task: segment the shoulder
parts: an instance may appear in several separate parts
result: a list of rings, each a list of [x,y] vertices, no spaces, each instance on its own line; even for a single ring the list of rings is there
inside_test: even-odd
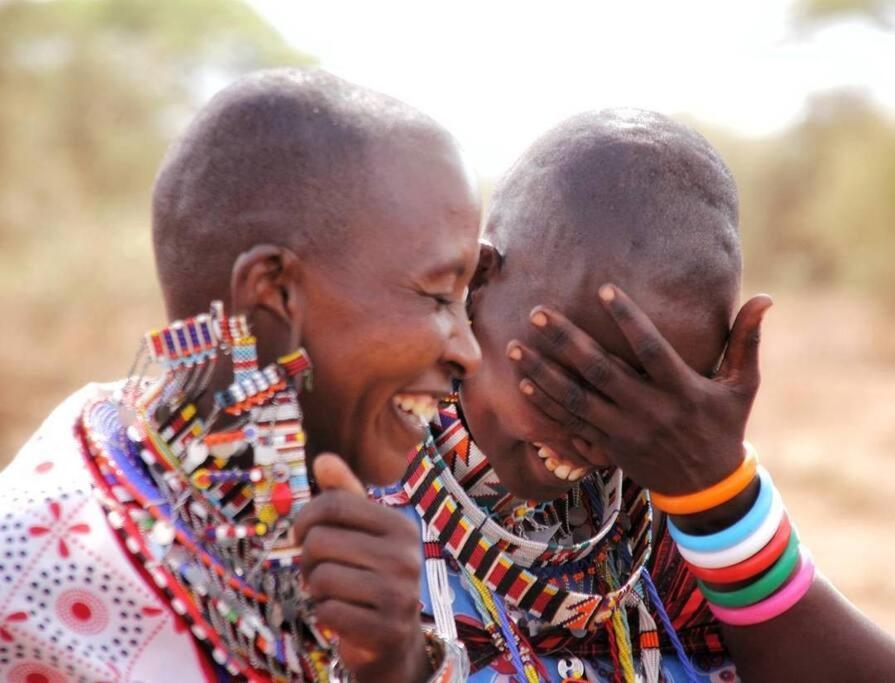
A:
[[[75,431],[78,420],[85,405],[91,401],[113,393],[120,383],[108,384],[91,383],[73,393],[54,409],[20,450],[0,475],[0,489],[5,494],[0,501],[0,507],[8,506],[16,500],[59,494],[67,490],[80,491],[89,488],[89,481],[83,460],[80,441]]]
[[[162,680],[167,652],[176,658],[178,667],[196,674],[191,680],[203,680],[191,638],[124,554],[91,489],[91,480],[75,428],[83,408],[90,402],[110,395],[118,385],[91,384],[68,397],[47,418],[0,476],[0,679],[5,680]]]

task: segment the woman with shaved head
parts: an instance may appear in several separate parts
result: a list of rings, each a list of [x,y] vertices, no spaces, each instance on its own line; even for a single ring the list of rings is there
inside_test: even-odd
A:
[[[478,258],[480,199],[455,142],[441,127],[409,106],[318,71],[274,71],[245,78],[213,98],[170,151],[158,175],[153,200],[153,243],[169,324],[147,332],[134,376],[123,385],[87,387],[59,407],[1,477],[9,562],[3,564],[0,670],[8,681],[117,680],[270,680],[461,681],[465,661],[455,646],[420,628],[418,528],[398,513],[366,499],[366,486],[397,481],[406,466],[406,453],[425,437],[425,424],[454,381],[475,372],[481,355],[465,314],[465,294]],[[159,379],[144,379],[146,364],[162,366]]]

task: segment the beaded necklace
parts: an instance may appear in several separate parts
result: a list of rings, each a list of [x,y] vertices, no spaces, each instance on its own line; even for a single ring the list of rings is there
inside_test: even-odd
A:
[[[87,463],[112,528],[198,639],[207,645],[213,659],[232,675],[241,675],[252,681],[326,681],[333,652],[331,640],[314,623],[307,600],[301,595],[300,551],[291,535],[293,516],[310,497],[311,490],[305,463],[301,411],[293,378],[307,377],[311,365],[301,349],[260,370],[244,317],[225,317],[219,303],[210,312],[146,334],[140,353],[146,356],[139,377],[128,381],[120,396],[88,404],[79,425]],[[204,421],[197,415],[196,400],[205,390],[219,353],[234,354],[234,383],[215,395],[212,415]],[[152,362],[163,366],[162,378],[147,385],[141,377]],[[210,431],[220,414],[235,420],[223,431]]]
[[[567,498],[566,511],[585,510],[600,523],[594,536],[578,543],[535,542],[510,532],[495,510],[513,511],[520,502],[509,496],[464,428],[455,406],[442,407],[430,438],[412,460],[403,484],[403,502],[392,492],[392,504],[411,502],[423,520],[426,565],[434,614],[439,629],[455,629],[448,595],[441,596],[446,579],[432,580],[445,572],[443,555],[457,563],[495,650],[506,654],[524,680],[536,681],[543,670],[525,633],[528,619],[539,621],[538,650],[555,651],[576,644],[592,643],[602,630],[610,644],[607,653],[615,663],[615,680],[635,681],[634,652],[627,609],[636,610],[640,667],[647,682],[658,681],[661,659],[656,623],[647,604],[648,600],[670,629],[670,624],[654,591],[648,598],[640,580],[650,548],[652,518],[647,493],[635,487],[625,496],[621,496],[621,472],[608,472],[589,480]],[[536,514],[556,514],[546,505],[535,510],[514,527],[525,533],[540,526]],[[476,658],[479,667],[490,660],[467,626],[463,631],[480,654]],[[508,619],[502,603],[516,611],[515,619]],[[565,659],[559,665],[571,671]]]
[[[551,542],[535,545],[536,554],[525,540],[511,536],[476,507],[455,481],[431,438],[412,460],[404,482],[404,488],[410,502],[433,531],[440,545],[465,569],[515,607],[530,612],[546,624],[590,631],[608,618],[618,603],[637,581],[650,549],[650,508],[645,494],[624,514],[631,522],[631,551],[633,559],[630,574],[617,590],[603,595],[570,591],[539,577],[515,557],[532,558],[529,563],[558,564],[569,559],[577,559],[593,550],[598,541],[584,543],[585,548],[562,549]],[[605,539],[608,529],[599,537]]]

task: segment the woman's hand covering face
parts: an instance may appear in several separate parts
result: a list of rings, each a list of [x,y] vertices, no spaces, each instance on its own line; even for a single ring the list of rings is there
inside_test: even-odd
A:
[[[758,357],[760,326],[764,314],[773,301],[763,294],[750,299],[738,312],[719,371],[707,379],[688,366],[635,303],[621,289],[609,284],[600,289],[601,302],[641,363],[642,373],[607,352],[590,336],[558,312],[541,306],[532,310],[531,321],[539,332],[538,351],[513,340],[510,345],[522,351],[511,354],[523,376],[519,389],[539,410],[574,434],[574,442],[580,453],[595,465],[611,461],[641,486],[672,495],[700,490],[721,480],[739,465],[747,420],[760,382]]]

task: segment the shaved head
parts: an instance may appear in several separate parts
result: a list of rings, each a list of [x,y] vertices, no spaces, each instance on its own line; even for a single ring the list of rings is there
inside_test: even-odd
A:
[[[256,244],[267,242],[292,248],[302,258],[324,258],[335,265],[354,254],[349,244],[357,234],[378,160],[394,155],[396,146],[437,145],[453,149],[454,142],[431,119],[401,102],[350,83],[319,70],[277,70],[257,73],[236,82],[212,99],[166,156],[156,181],[153,198],[153,240],[158,274],[170,318],[185,317],[205,308],[213,298],[227,299],[231,268],[237,255]]]
[[[739,283],[741,260],[737,229],[738,213],[737,191],[731,173],[718,154],[698,132],[657,113],[626,109],[586,113],[565,121],[539,139],[513,167],[496,191],[485,236],[501,251],[510,269],[516,256],[525,261],[535,252],[550,278],[535,279],[539,295],[549,295],[553,302],[574,314],[583,306],[591,307],[598,287],[609,280],[627,288],[636,299],[650,298],[643,303],[654,310],[661,306],[700,312],[707,326],[724,330]],[[563,300],[555,300],[559,290],[569,293]]]
[[[599,287],[609,282],[619,286],[639,305],[686,363],[701,374],[711,375],[721,358],[739,291],[741,260],[737,228],[738,211],[737,192],[730,171],[710,144],[697,132],[662,115],[638,110],[613,110],[577,115],[544,134],[514,165],[495,190],[484,236],[496,249],[484,249],[470,307],[474,330],[482,348],[483,362],[480,371],[461,386],[461,404],[473,437],[489,458],[502,482],[519,496],[548,501],[569,486],[546,471],[529,444],[542,442],[563,453],[575,453],[568,431],[535,410],[519,391],[520,374],[506,357],[508,343],[514,339],[537,348],[539,339],[528,317],[534,306],[544,304],[565,314],[609,352],[639,369],[639,360],[598,300]]]

